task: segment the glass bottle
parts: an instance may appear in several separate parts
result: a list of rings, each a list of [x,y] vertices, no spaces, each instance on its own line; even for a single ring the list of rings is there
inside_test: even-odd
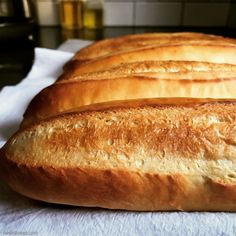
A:
[[[60,10],[61,24],[63,28],[70,29],[78,29],[83,28],[83,4],[84,0],[61,0],[60,3]]]
[[[103,23],[104,1],[102,0],[86,0],[84,1],[83,14],[83,24],[85,28],[92,29],[100,29],[103,27]]]

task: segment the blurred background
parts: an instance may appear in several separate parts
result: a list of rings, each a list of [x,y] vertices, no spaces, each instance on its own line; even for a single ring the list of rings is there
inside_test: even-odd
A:
[[[236,38],[236,0],[144,0],[41,0],[0,0],[0,85],[10,84],[14,84],[28,72],[33,62],[35,47],[41,47],[55,49],[61,44],[68,39],[77,39],[96,40],[135,33],[156,32],[195,31],[222,35]]]
[[[77,37],[94,40],[104,38],[118,36],[122,34],[133,33],[138,33],[148,31],[158,30],[162,31],[187,30],[201,31],[225,34],[231,34],[234,36],[234,29],[236,29],[236,1],[224,0],[211,0],[209,1],[203,0],[141,0],[103,0],[103,23],[104,29],[102,33],[90,31],[84,32],[66,29],[61,33],[62,40],[69,38],[77,38]],[[57,26],[62,24],[62,18],[60,8],[60,1],[52,0],[35,0],[35,4],[38,24],[41,26]],[[48,44],[47,35],[50,34],[50,29],[41,32],[41,36],[42,46],[51,46],[46,44]]]

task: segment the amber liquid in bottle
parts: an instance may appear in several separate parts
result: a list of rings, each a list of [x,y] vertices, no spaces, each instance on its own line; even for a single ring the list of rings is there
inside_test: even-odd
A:
[[[101,9],[84,9],[84,16],[83,18],[84,22],[84,26],[85,28],[96,29],[101,29],[103,26],[103,10]]]
[[[84,26],[85,28],[94,29],[101,29],[103,26],[103,1],[99,0],[86,0],[88,1],[84,1],[83,16],[83,20]]]
[[[60,7],[61,23],[62,27],[68,29],[78,29],[83,27],[83,2],[79,0],[62,0],[60,3]]]

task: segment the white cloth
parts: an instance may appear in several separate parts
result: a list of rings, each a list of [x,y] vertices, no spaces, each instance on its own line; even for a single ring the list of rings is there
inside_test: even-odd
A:
[[[66,61],[68,61],[73,55],[73,53],[63,52],[54,50],[37,48],[35,50],[35,61],[33,66],[27,77],[23,80],[18,85],[14,86],[7,86],[3,88],[0,94],[0,148],[4,143],[18,128],[19,124],[22,120],[23,114],[28,104],[35,94],[39,92],[43,88],[53,83],[56,79],[62,72],[62,67]]]
[[[64,236],[77,235],[85,236],[90,235],[102,236],[107,235],[111,236],[120,235],[130,236],[145,235],[172,235],[176,236],[195,235],[199,236],[204,235],[236,235],[236,214],[232,213],[189,213],[175,212],[171,213],[163,212],[159,213],[114,211],[55,205],[40,202],[29,199],[11,191],[4,183],[0,181],[0,235],[29,235],[56,236],[60,235]],[[30,73],[21,83],[16,86],[5,87],[0,94],[0,141],[2,145],[17,129],[22,118],[23,113],[27,105],[34,95],[44,87],[54,82],[57,77],[61,72],[61,68],[64,63],[72,57],[72,53],[37,48],[35,52],[36,55],[34,64]],[[64,44],[63,48],[70,48],[70,43]],[[73,51],[75,48],[75,41],[73,41]],[[76,45],[81,45],[79,40]]]

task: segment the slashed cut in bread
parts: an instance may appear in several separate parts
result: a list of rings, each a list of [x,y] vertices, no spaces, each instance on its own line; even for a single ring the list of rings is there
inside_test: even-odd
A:
[[[76,111],[46,120],[18,132],[11,138],[1,151],[0,168],[0,174],[15,191],[32,198],[48,202],[84,206],[144,211],[169,210],[204,211],[236,211],[236,205],[236,118],[236,100],[225,100],[168,98],[170,99],[161,99],[126,101],[89,106]]]
[[[22,127],[25,127],[33,123],[38,121],[78,107],[95,103],[118,100],[131,99],[161,97],[191,97],[204,98],[208,97],[217,98],[236,98],[236,65],[220,64],[197,62],[173,61],[164,62],[146,61],[127,64],[109,70],[80,77],[70,75],[67,79],[61,80],[43,90],[34,98],[25,112]]]

